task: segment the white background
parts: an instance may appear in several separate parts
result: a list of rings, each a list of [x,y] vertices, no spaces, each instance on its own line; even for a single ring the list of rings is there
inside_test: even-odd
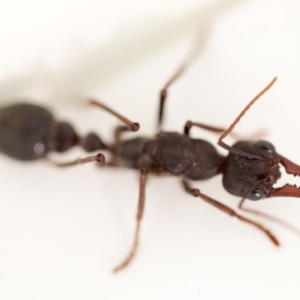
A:
[[[256,229],[231,218],[184,192],[177,178],[165,178],[149,177],[147,185],[147,200],[140,247],[137,259],[125,270],[114,276],[110,271],[126,254],[132,239],[138,192],[138,172],[133,170],[100,169],[90,164],[62,170],[55,168],[45,162],[26,164],[1,156],[0,239],[0,299],[17,299],[300,299],[300,238],[277,225],[262,219],[283,244],[278,250]],[[0,1],[0,93],[2,104],[16,97],[30,97],[40,103],[44,102],[53,109],[58,118],[72,121],[81,135],[93,129],[108,140],[116,123],[114,118],[97,109],[86,108],[82,100],[89,96],[97,97],[133,120],[141,123],[141,134],[154,135],[159,90],[180,63],[191,45],[197,26],[189,17],[198,12],[201,21],[201,8],[205,8],[209,1],[127,1],[98,2],[89,1]],[[275,1],[247,1],[213,17],[210,22],[211,36],[201,57],[178,82],[171,87],[166,109],[165,129],[181,131],[187,119],[227,127],[246,104],[277,74],[278,82],[251,110],[237,126],[236,133],[248,135],[262,128],[268,129],[268,139],[273,142],[279,152],[295,162],[300,162],[298,134],[299,134],[300,6],[295,0]],[[300,227],[300,204],[298,199],[278,198],[247,204],[280,217]],[[208,181],[193,183],[205,193],[235,208],[239,199],[228,194],[222,187],[220,175]],[[152,30],[159,35],[169,23],[176,28],[176,19],[186,28],[179,34],[173,32],[169,41],[162,41],[147,51],[135,41],[148,42],[147,34]],[[83,151],[75,149],[64,156],[52,155],[52,159],[63,160],[85,155]],[[205,138],[216,144],[217,136],[195,129],[191,135]],[[93,68],[93,61],[104,63],[103,69]],[[132,52],[139,59],[135,60],[121,54]]]

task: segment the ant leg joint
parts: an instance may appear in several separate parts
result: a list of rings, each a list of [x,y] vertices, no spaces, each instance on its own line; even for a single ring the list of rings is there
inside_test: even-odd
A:
[[[184,128],[184,133],[185,135],[189,135],[189,132],[192,126],[193,126],[193,122],[191,121],[187,121]]]
[[[99,163],[104,164],[105,162],[105,157],[102,153],[98,153],[96,156],[96,161]]]
[[[133,122],[131,126],[130,126],[132,131],[135,132],[139,130],[140,126],[140,124],[135,122],[134,123]]]
[[[141,175],[144,175],[148,173],[149,172],[148,168],[144,167],[142,167],[140,171],[141,171]]]
[[[161,98],[160,96],[162,102],[163,101],[164,101],[167,95],[167,90],[165,89],[163,89],[160,94]]]

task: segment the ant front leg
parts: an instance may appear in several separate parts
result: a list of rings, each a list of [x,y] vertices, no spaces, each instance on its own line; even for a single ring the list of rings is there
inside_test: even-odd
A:
[[[140,178],[139,191],[139,195],[137,212],[136,219],[136,224],[133,243],[132,245],[129,253],[122,262],[113,269],[114,274],[115,273],[125,268],[132,261],[136,254],[139,242],[140,229],[141,221],[143,217],[145,202],[145,194],[146,180],[148,172],[148,168],[141,168],[140,172],[141,172]]]
[[[184,188],[187,192],[195,197],[198,197],[222,211],[226,213],[230,216],[235,217],[241,221],[245,222],[255,227],[261,231],[265,233],[275,246],[279,246],[280,245],[279,241],[274,235],[274,234],[267,229],[262,225],[250,219],[243,217],[227,206],[219,202],[200,192],[200,191],[201,190],[192,188],[187,180],[183,179],[182,181]]]
[[[240,202],[238,206],[238,208],[248,213],[249,213],[265,218],[274,222],[284,227],[292,232],[297,235],[300,236],[300,229],[293,225],[281,219],[266,213],[259,211],[247,208],[246,209],[243,205],[246,199],[244,197]]]

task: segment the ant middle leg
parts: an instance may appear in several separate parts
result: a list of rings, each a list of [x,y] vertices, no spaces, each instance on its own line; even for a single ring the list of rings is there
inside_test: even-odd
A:
[[[186,57],[179,67],[167,82],[161,90],[159,96],[159,107],[157,128],[159,132],[161,130],[164,114],[165,101],[167,97],[168,93],[168,89],[186,70],[194,61],[197,57],[204,49],[207,42],[209,36],[209,32],[208,28],[203,29],[198,32],[197,33],[195,41]]]
[[[137,212],[136,219],[136,224],[133,243],[129,252],[129,253],[121,263],[116,266],[113,270],[114,274],[115,273],[125,268],[132,261],[136,254],[139,242],[140,231],[141,221],[143,217],[145,202],[145,194],[146,180],[148,172],[148,168],[141,168],[140,172],[141,172],[140,178],[139,191],[139,195]]]
[[[184,188],[187,192],[195,197],[198,197],[222,211],[226,213],[230,216],[235,217],[240,220],[240,221],[245,222],[255,227],[261,231],[265,233],[275,246],[279,246],[280,244],[279,240],[276,238],[274,234],[262,225],[250,219],[243,217],[227,206],[217,201],[202,193],[201,193],[199,189],[192,188],[187,180],[183,179],[182,182]]]

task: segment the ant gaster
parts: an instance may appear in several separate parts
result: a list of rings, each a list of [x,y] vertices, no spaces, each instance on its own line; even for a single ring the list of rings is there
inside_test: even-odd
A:
[[[106,149],[106,146],[95,133],[89,133],[85,138],[79,138],[72,126],[66,122],[57,122],[48,110],[40,106],[27,103],[16,104],[0,109],[0,151],[13,158],[25,161],[30,161],[43,158],[51,151],[64,152],[79,144],[85,151],[90,152],[102,149]]]
[[[140,137],[124,140],[120,138],[125,131],[135,131],[139,130],[139,124],[132,122],[100,102],[91,100],[90,104],[98,106],[120,119],[125,125],[116,126],[113,144],[104,144],[96,134],[90,134],[85,138],[79,138],[69,123],[55,121],[51,114],[45,109],[39,106],[28,104],[18,104],[0,109],[0,150],[16,159],[25,160],[32,160],[44,157],[50,151],[63,152],[76,145],[82,146],[86,151],[105,150],[111,153],[111,160],[106,163],[103,153],[65,163],[55,163],[61,167],[96,161],[106,166],[119,167],[127,167],[140,170],[139,194],[134,239],[129,253],[121,263],[114,268],[114,273],[124,268],[133,260],[138,247],[141,223],[144,211],[146,182],[148,174],[167,174],[181,177],[183,186],[186,192],[201,199],[227,214],[253,226],[267,235],[274,245],[279,246],[279,242],[273,233],[259,223],[241,215],[229,207],[190,186],[189,180],[205,180],[219,174],[223,174],[223,186],[229,193],[242,198],[238,208],[259,215],[278,222],[299,234],[299,230],[286,222],[264,213],[243,208],[244,199],[257,200],[277,196],[300,197],[300,189],[287,184],[280,188],[272,188],[280,177],[279,164],[283,165],[287,172],[296,175],[300,175],[300,167],[276,152],[275,148],[270,142],[262,140],[256,141],[240,141],[230,146],[223,141],[226,136],[231,134],[235,126],[253,103],[270,88],[276,80],[276,76],[270,84],[261,91],[242,111],[232,124],[226,129],[189,121],[185,124],[183,133],[159,131],[153,138]],[[204,140],[188,137],[191,127],[197,127],[221,134],[218,140],[218,145],[229,151],[229,155],[225,157],[219,154],[213,145]],[[168,87],[182,74],[194,57],[191,54],[160,92],[160,100],[158,124],[159,130],[162,124],[164,107]]]

